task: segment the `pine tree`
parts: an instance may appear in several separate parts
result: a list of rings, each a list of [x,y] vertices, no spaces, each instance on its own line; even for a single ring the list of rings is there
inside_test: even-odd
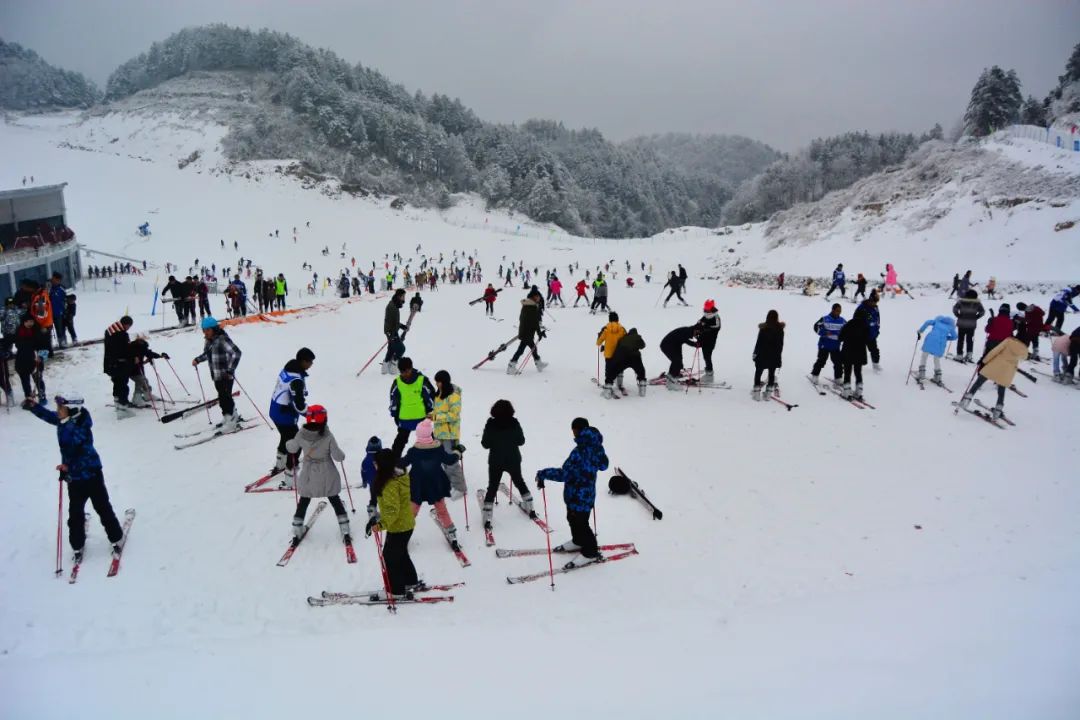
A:
[[[984,136],[995,130],[1017,122],[1023,102],[1019,80],[1014,70],[1004,71],[996,65],[983,71],[972,90],[969,104],[964,116],[965,132],[975,136]]]
[[[1029,95],[1025,101],[1021,110],[1020,122],[1027,125],[1035,125],[1041,127],[1045,127],[1047,123],[1046,112],[1044,105],[1033,96]]]

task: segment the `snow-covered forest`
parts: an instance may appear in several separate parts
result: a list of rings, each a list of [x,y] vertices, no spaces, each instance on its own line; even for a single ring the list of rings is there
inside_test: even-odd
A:
[[[102,95],[97,87],[82,74],[53,67],[46,62],[35,52],[17,44],[0,39],[0,108],[14,110],[26,110],[60,108],[84,108],[95,104]]]

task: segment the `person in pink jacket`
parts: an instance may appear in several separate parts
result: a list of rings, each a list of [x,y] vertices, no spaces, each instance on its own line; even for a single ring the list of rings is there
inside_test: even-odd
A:
[[[881,275],[885,278],[884,284],[882,289],[889,293],[889,297],[895,295],[897,291],[898,281],[898,276],[893,264],[886,264],[886,272]]]
[[[558,302],[561,306],[565,307],[564,301],[561,297],[562,283],[556,276],[553,276],[550,285],[550,289],[552,298],[551,303]]]

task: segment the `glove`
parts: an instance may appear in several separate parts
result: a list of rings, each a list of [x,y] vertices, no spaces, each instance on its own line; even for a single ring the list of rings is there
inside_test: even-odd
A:
[[[454,448],[458,453],[462,454],[466,451],[466,447],[462,444],[459,441],[454,447]]]
[[[27,397],[21,404],[22,409],[29,411],[33,408],[35,404],[34,401]]]
[[[36,353],[37,357],[41,359],[42,360],[46,360],[48,357],[48,351],[46,350],[38,350]]]
[[[380,517],[377,512],[376,515],[370,519],[367,523],[365,527],[365,536],[370,537],[374,529],[376,529],[379,525]]]
[[[921,332],[918,332],[917,330],[917,339],[921,339]]]
[[[161,358],[166,360],[170,360],[170,356],[166,353],[162,353],[161,356]]]
[[[535,479],[536,483],[538,489],[544,489],[545,485],[544,481],[538,474]]]
[[[538,331],[538,336],[541,340],[545,339],[547,335],[546,332],[545,328],[541,326]]]

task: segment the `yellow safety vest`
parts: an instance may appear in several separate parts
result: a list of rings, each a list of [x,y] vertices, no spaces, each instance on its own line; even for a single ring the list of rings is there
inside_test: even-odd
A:
[[[406,383],[399,377],[395,380],[398,389],[400,400],[398,415],[398,420],[418,420],[423,418],[427,415],[422,396],[424,378],[423,374],[418,373],[414,383]]]

